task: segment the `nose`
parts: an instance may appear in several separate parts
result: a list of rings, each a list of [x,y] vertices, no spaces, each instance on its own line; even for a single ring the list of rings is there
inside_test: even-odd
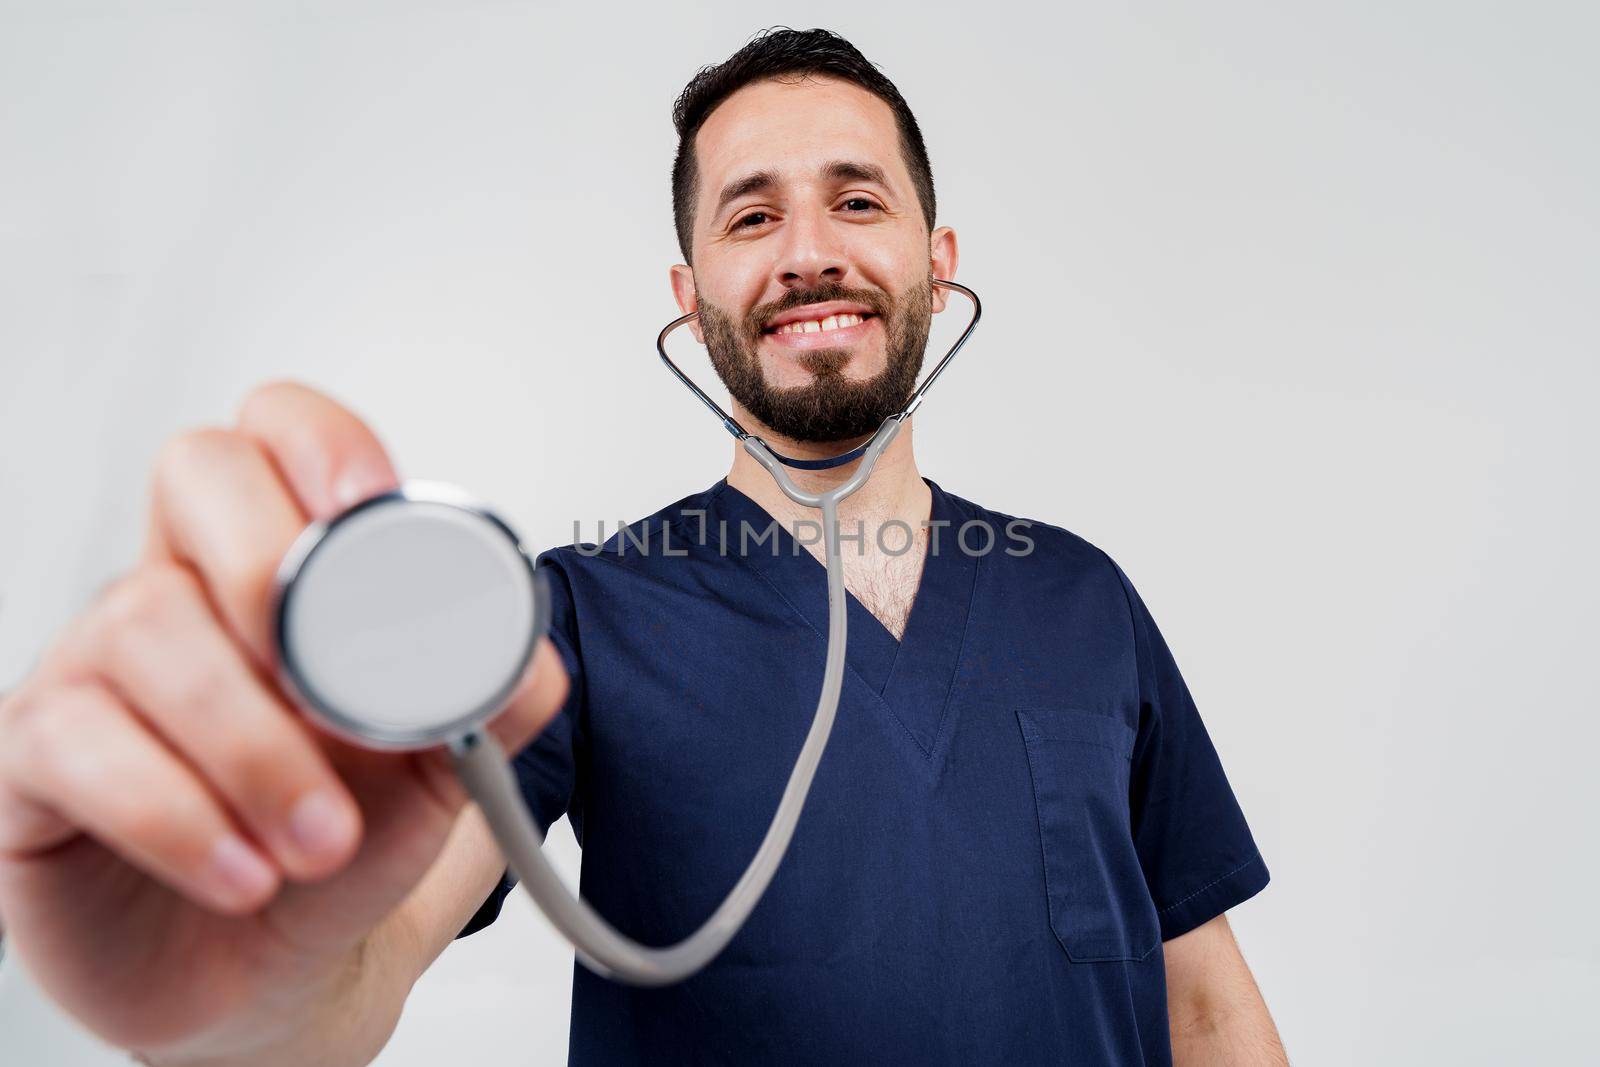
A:
[[[777,281],[786,289],[808,289],[825,282],[843,283],[848,272],[846,258],[834,228],[829,226],[825,217],[810,211],[798,211],[789,219],[784,232],[785,240],[775,266]]]

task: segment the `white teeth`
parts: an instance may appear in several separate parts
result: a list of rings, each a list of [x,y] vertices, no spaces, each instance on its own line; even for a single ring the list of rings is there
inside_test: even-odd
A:
[[[825,319],[782,324],[775,332],[781,334],[805,332],[810,333],[823,332],[858,325],[864,321],[863,316],[852,313],[846,313],[826,317]]]

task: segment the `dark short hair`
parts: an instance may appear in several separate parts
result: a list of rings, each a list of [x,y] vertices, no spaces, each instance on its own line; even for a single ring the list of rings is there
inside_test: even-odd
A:
[[[895,85],[843,37],[824,29],[797,30],[781,27],[765,30],[720,64],[702,68],[690,81],[673,105],[673,120],[680,140],[672,172],[672,191],[675,228],[685,263],[691,263],[692,233],[699,178],[694,149],[695,136],[714,109],[741,88],[756,81],[794,75],[826,75],[853,83],[883,99],[893,111],[897,124],[902,155],[914,186],[930,233],[935,225],[935,195],[931,168],[919,125]]]

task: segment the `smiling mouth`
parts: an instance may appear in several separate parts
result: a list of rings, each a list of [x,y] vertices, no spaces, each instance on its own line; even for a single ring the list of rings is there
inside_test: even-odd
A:
[[[764,330],[760,339],[766,350],[799,355],[811,352],[842,349],[852,351],[878,330],[875,324],[877,316],[869,313],[844,313],[815,320],[803,320]]]
[[[850,329],[876,317],[870,313],[843,313],[814,319],[789,322],[776,327],[770,327],[762,331],[765,336],[784,336],[796,334],[818,334]]]

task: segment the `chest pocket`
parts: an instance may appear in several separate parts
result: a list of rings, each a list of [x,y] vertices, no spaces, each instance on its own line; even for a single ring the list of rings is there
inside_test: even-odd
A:
[[[1159,922],[1132,842],[1128,809],[1128,787],[1135,730],[1119,719],[1072,709],[1020,710],[1015,711],[1027,751],[1040,832],[1050,924],[1071,961],[1084,962],[1142,959],[1160,943]]]

